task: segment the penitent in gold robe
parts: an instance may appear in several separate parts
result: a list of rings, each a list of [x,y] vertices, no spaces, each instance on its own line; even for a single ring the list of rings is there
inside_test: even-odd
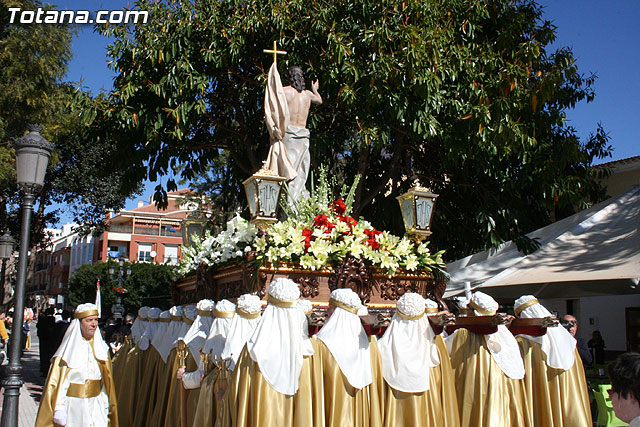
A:
[[[570,427],[591,426],[592,422],[587,385],[582,362],[576,348],[575,361],[572,367],[566,371],[549,367],[546,362],[546,355],[543,351],[540,344],[518,335],[517,340],[523,357],[526,374],[524,380],[529,404],[532,409],[535,427]]]
[[[174,346],[167,357],[167,362],[163,363],[157,374],[158,376],[156,399],[152,415],[149,424],[151,426],[164,426],[169,396],[171,381],[176,381],[175,376],[177,369],[178,369],[176,356],[177,352],[176,348]],[[171,367],[175,367],[173,371]]]
[[[207,375],[202,382],[198,401],[195,413],[193,427],[206,427],[215,425],[219,407],[223,398],[223,393],[226,389],[226,380],[220,378],[220,369],[215,369]]]
[[[421,393],[408,393],[393,389],[384,380],[381,373],[380,378],[384,388],[383,404],[384,412],[383,427],[410,427],[414,426],[431,427],[460,427],[457,399],[454,380],[454,375],[446,346],[441,336],[437,335],[434,341],[437,347],[440,364],[429,369],[429,389]]]
[[[228,406],[221,411],[224,419],[218,419],[216,425],[221,426],[246,427],[262,427],[266,426],[289,427],[293,426],[300,427],[323,426],[322,405],[322,389],[313,383],[313,378],[319,378],[322,374],[319,364],[314,363],[312,355],[304,358],[299,380],[299,388],[295,395],[285,395],[278,392],[269,385],[263,376],[258,365],[250,356],[245,346],[239,358],[235,369],[232,375],[228,390],[223,403]]]
[[[324,419],[324,426],[331,427],[377,427],[382,426],[381,388],[376,380],[382,376],[380,365],[379,354],[376,340],[369,337],[373,383],[361,389],[356,389],[349,383],[329,349],[323,341],[313,337],[312,341],[314,349],[313,363],[320,365],[322,376],[314,379],[313,388],[319,388],[323,393],[322,401],[324,408],[318,405],[317,409],[322,410]]]
[[[118,410],[119,422],[121,426],[132,426],[135,413],[135,407],[139,386],[141,382],[143,371],[143,357],[144,351],[135,346],[128,354],[125,361],[120,378],[116,378],[116,384],[117,396],[119,404]]]
[[[43,393],[38,410],[35,427],[49,427],[54,425],[53,419],[56,403],[58,400],[58,392],[70,372],[70,368],[66,364],[59,356],[52,360]],[[97,360],[104,387],[109,400],[109,411],[108,418],[110,427],[118,427],[118,408],[112,371],[111,360],[105,361]]]
[[[157,383],[159,370],[164,367],[164,363],[155,347],[150,345],[148,349],[144,351],[142,367],[143,369],[139,386],[139,391],[134,408],[134,412],[133,417],[134,421],[132,425],[135,427],[145,427],[151,425],[150,422],[157,397]]]
[[[478,426],[491,427],[528,427],[534,425],[531,410],[528,404],[530,400],[526,395],[524,379],[517,380],[509,378],[500,368],[494,360],[487,348],[484,336],[464,329],[458,329],[453,341],[451,355],[451,362],[454,372],[461,426],[470,427]]]

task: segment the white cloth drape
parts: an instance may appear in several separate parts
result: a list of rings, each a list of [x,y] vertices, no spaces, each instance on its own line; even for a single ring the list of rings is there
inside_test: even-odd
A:
[[[247,341],[254,331],[260,321],[260,317],[252,319],[245,318],[239,315],[233,317],[228,333],[227,339],[223,350],[220,356],[224,359],[231,359],[231,364],[230,369],[234,369],[235,365],[242,350]]]
[[[264,103],[265,113],[265,119],[271,142],[269,153],[265,165],[269,169],[288,180],[296,177],[296,170],[289,158],[283,141],[289,122],[289,109],[275,61],[269,71]]]
[[[522,337],[541,344],[541,350],[545,353],[547,361],[547,365],[556,369],[569,370],[573,365],[575,361],[575,355],[576,341],[566,329],[562,327],[549,327],[544,335],[535,337],[521,333]],[[520,313],[520,317],[525,318],[544,318],[552,315],[545,307],[539,304],[535,304],[526,308]]]
[[[410,393],[419,393],[429,389],[429,376],[430,368],[438,365],[440,361],[435,343],[435,335],[429,323],[428,317],[424,315],[416,320],[408,320],[401,317],[396,313],[378,344],[381,360],[383,378],[393,388],[400,391]]]
[[[266,308],[259,323],[247,344],[248,351],[251,358],[257,363],[264,378],[276,391],[286,395],[293,395],[297,392],[299,384],[299,378],[303,362],[305,342],[304,335],[301,329],[304,321],[304,314],[296,307],[287,308],[279,307],[269,304]]]
[[[361,389],[372,383],[372,377],[370,351],[368,337],[358,316],[336,306],[335,310],[316,335],[316,337],[325,343],[347,380],[354,388]]]

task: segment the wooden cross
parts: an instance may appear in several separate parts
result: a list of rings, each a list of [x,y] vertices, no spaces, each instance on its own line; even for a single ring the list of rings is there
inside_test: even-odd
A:
[[[275,64],[277,61],[277,56],[278,54],[282,54],[284,55],[288,53],[285,51],[281,51],[277,50],[277,47],[276,42],[274,39],[273,46],[273,50],[264,49],[263,52],[266,53],[273,53],[274,61]]]

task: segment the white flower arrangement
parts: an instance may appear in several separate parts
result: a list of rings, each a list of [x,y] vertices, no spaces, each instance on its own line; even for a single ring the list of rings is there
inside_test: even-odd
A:
[[[201,299],[197,304],[197,310],[208,311],[213,311],[215,304],[215,302],[209,299]]]
[[[396,236],[386,231],[378,231],[371,224],[364,220],[358,221],[348,215],[344,201],[339,199],[333,201],[326,207],[316,209],[320,213],[310,219],[308,215],[303,217],[290,216],[286,221],[276,223],[267,229],[267,233],[255,240],[254,245],[262,261],[267,261],[274,264],[281,262],[298,262],[303,269],[317,270],[330,264],[335,261],[341,261],[348,256],[365,259],[370,265],[377,267],[391,275],[401,268],[410,271],[425,270],[430,271],[435,270],[442,271],[442,252],[431,254],[425,242],[416,246],[409,238]]]
[[[268,294],[274,298],[280,301],[296,301],[300,298],[300,293],[299,288],[297,284],[291,280],[286,278],[277,278],[269,284],[268,290]]]
[[[363,307],[360,299],[357,293],[355,293],[352,289],[348,288],[340,288],[332,291],[329,298],[354,308],[358,310]]]
[[[226,229],[216,235],[211,235],[210,231],[205,234],[205,239],[201,242],[196,240],[192,246],[182,246],[183,257],[180,263],[179,271],[183,274],[187,274],[193,271],[203,262],[211,266],[236,262],[242,259],[244,255],[253,249],[252,245],[258,232],[257,228],[246,220],[237,215],[226,223]]]
[[[197,307],[192,305],[191,305],[184,307],[183,312],[184,316],[193,321],[197,316]]]
[[[215,310],[219,312],[234,312],[236,306],[232,302],[225,299],[222,300],[217,302],[215,306]]]
[[[417,316],[424,313],[426,304],[425,300],[420,294],[409,292],[401,296],[397,301],[396,309],[406,316]]]
[[[242,310],[248,313],[253,313],[261,311],[262,305],[260,299],[257,295],[251,294],[244,294],[239,297],[237,301],[237,307]]]

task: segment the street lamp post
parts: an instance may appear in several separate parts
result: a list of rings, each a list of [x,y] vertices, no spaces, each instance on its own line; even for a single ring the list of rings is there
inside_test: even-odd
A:
[[[111,311],[115,319],[122,318],[125,310],[121,302],[121,298],[120,294],[125,291],[123,286],[126,280],[131,274],[131,267],[130,265],[125,268],[125,263],[123,259],[119,259],[117,267],[118,267],[116,272],[116,266],[112,265],[109,266],[109,273],[112,280],[117,280],[118,286],[116,293],[116,304],[112,305]]]
[[[29,134],[15,141],[17,182],[22,188],[24,193],[18,265],[18,272],[14,300],[14,310],[11,339],[9,351],[9,364],[4,367],[4,377],[2,384],[4,391],[4,397],[1,423],[2,427],[16,427],[18,419],[18,409],[20,389],[23,383],[21,362],[22,334],[26,275],[28,262],[27,257],[30,238],[31,215],[36,193],[44,185],[44,179],[49,158],[54,146],[40,135],[43,126],[33,124],[28,126]]]

